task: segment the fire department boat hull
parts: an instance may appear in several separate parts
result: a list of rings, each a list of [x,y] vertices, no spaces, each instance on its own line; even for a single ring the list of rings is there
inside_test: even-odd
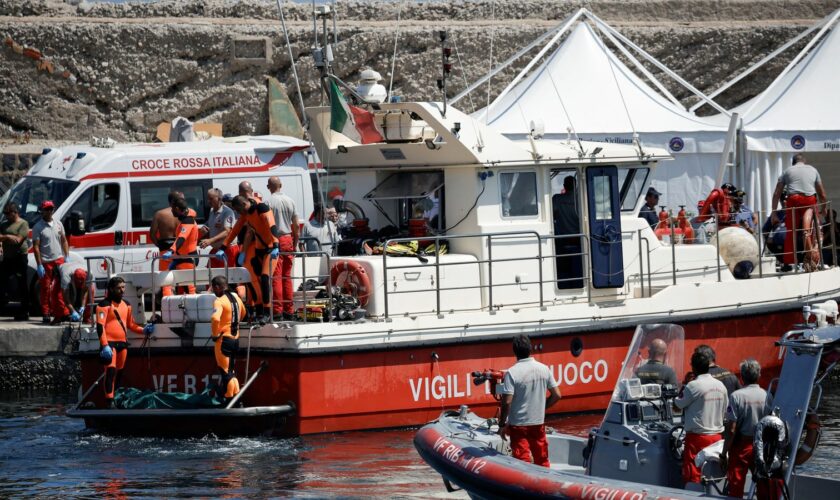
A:
[[[274,328],[260,332],[267,337],[254,337],[248,363],[252,368],[265,359],[270,365],[243,399],[247,406],[269,406],[295,401],[296,414],[285,418],[279,433],[290,435],[417,425],[435,418],[443,408],[466,404],[480,412],[493,413],[495,406],[488,398],[488,387],[472,385],[470,371],[487,368],[505,369],[513,363],[510,340],[512,333],[524,332],[531,335],[537,359],[550,366],[561,387],[564,400],[553,409],[556,413],[602,410],[609,401],[618,371],[634,332],[633,325],[613,321],[614,329],[575,328],[570,331],[542,331],[532,326],[503,326],[509,333],[497,339],[440,341],[399,347],[374,348],[363,346],[338,352],[304,353],[256,346],[274,343],[289,330]],[[715,319],[698,317],[681,323],[686,332],[686,357],[698,344],[708,344],[716,349],[720,366],[735,366],[746,356],[755,357],[765,368],[763,375],[767,379],[778,373],[780,362],[773,340],[778,339],[785,327],[801,317],[800,311],[794,309],[754,315],[722,317]],[[145,349],[131,349],[122,382],[123,386],[148,387],[158,390],[191,392],[202,389],[214,380],[216,370],[211,347],[201,347],[206,343],[197,338],[193,347],[156,347],[148,365]],[[91,385],[103,372],[94,351],[81,355],[83,387]],[[237,361],[238,373],[244,373],[244,358]],[[98,390],[90,399],[100,404]]]

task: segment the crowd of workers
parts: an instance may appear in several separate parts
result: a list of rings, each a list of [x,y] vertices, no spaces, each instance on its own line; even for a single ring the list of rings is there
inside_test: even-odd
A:
[[[837,224],[832,228],[828,227],[833,219],[829,215],[826,193],[818,171],[812,166],[807,164],[804,154],[795,154],[790,165],[778,179],[772,200],[770,216],[760,226],[758,216],[744,202],[747,193],[730,183],[725,183],[712,191],[706,199],[698,202],[697,209],[698,216],[691,221],[694,238],[683,243],[707,243],[710,234],[723,227],[740,227],[751,233],[762,232],[762,240],[773,254],[777,256],[782,271],[789,271],[798,265],[804,270],[815,270],[820,264],[833,263],[833,256],[820,248],[819,239],[823,240],[823,248],[837,236]],[[662,221],[656,210],[661,193],[652,187],[647,190],[644,204],[638,214],[654,229]],[[814,233],[808,232],[814,224]]]
[[[721,465],[726,470],[729,496],[743,498],[746,475],[753,467],[753,437],[757,423],[766,413],[767,392],[758,385],[762,368],[755,359],[746,359],[740,363],[740,380],[728,370],[717,365],[715,352],[709,345],[699,345],[691,355],[691,371],[686,374],[679,394],[673,405],[682,410],[685,435],[681,478],[687,483],[701,481],[701,469],[694,463],[698,453],[711,444],[723,440],[723,450],[720,456]],[[499,428],[500,435],[509,438],[513,457],[549,468],[548,447],[544,426],[545,410],[561,399],[558,384],[549,368],[531,357],[531,343],[527,336],[521,335],[513,339],[513,351],[518,361],[505,374],[499,391],[502,395]],[[636,368],[634,374],[643,384],[650,383],[679,387],[678,378],[673,368],[666,363],[667,343],[660,339],[655,339],[648,346],[648,360]]]
[[[242,319],[265,322],[272,311],[275,318],[294,320],[291,273],[296,251],[333,253],[340,238],[337,228],[338,216],[336,209],[317,204],[310,219],[302,223],[293,199],[282,193],[282,181],[277,177],[269,177],[267,184],[269,195],[264,198],[246,180],[239,184],[237,196],[225,194],[215,187],[206,192],[208,213],[204,224],[200,224],[194,207],[189,206],[183,193],[173,190],[168,194],[168,205],[154,213],[150,229],[150,240],[160,251],[158,270],[190,270],[202,264],[194,255],[208,251],[207,267],[214,268],[242,266],[249,270],[251,281],[245,288],[246,309]],[[88,263],[83,260],[71,258],[70,248],[63,224],[53,219],[54,203],[48,200],[39,205],[41,219],[31,230],[26,220],[20,216],[19,207],[12,201],[4,207],[4,221],[0,226],[0,239],[4,257],[0,263],[0,281],[3,285],[2,300],[20,303],[14,314],[15,320],[29,320],[30,290],[27,273],[30,245],[35,258],[38,280],[40,307],[44,324],[57,324],[67,321],[91,321],[94,298],[90,284]],[[170,286],[161,287],[162,296],[196,292],[195,286],[191,284],[174,289]]]

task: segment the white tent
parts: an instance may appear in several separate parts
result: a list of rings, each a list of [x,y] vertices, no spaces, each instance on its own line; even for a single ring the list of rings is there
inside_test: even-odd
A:
[[[698,200],[705,198],[715,183],[727,134],[728,118],[723,114],[712,120],[699,118],[686,110],[650,73],[645,74],[660,91],[655,90],[621,62],[587,22],[579,22],[553,53],[520,80],[516,80],[487,108],[472,115],[486,122],[495,129],[512,138],[526,138],[532,122],[543,123],[546,138],[580,137],[580,139],[632,144],[635,131],[642,145],[666,148],[676,157],[674,162],[663,162],[653,178],[653,186],[663,193],[660,202],[676,211],[679,205],[687,205],[689,210],[694,209]],[[618,47],[617,32],[606,32],[603,23],[586,11],[581,12]],[[625,57],[637,64],[637,71],[646,72],[630,53],[621,47]]]
[[[793,155],[799,152],[806,153],[809,162],[818,168],[823,178],[823,183],[836,207],[840,205],[840,63],[840,30],[836,27],[840,14],[839,10],[821,22],[823,28],[782,73],[763,93],[737,108],[742,114],[741,141],[745,168],[744,175],[745,186],[754,209],[767,211],[779,176],[790,163]]]

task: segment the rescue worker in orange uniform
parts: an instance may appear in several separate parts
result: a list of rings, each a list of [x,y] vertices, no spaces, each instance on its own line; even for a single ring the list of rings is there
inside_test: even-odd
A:
[[[96,312],[97,331],[101,347],[100,354],[100,360],[105,366],[105,381],[103,385],[107,407],[112,407],[115,389],[119,384],[119,380],[127,358],[127,334],[128,330],[140,335],[150,336],[154,331],[154,324],[148,323],[144,326],[137,325],[134,320],[131,306],[123,300],[126,286],[123,277],[112,277],[108,282],[106,297],[97,305]]]
[[[199,227],[195,220],[194,210],[191,213],[184,198],[177,198],[172,205],[172,213],[179,219],[179,223],[176,229],[176,239],[169,250],[161,256],[165,259],[171,259],[173,255],[184,256],[197,253],[198,249],[199,232]],[[185,270],[191,270],[195,268],[196,262],[194,258],[173,259],[168,269]],[[192,294],[196,293],[194,284],[190,284],[186,288],[187,293]],[[184,287],[178,287],[178,293],[184,293]]]
[[[240,216],[235,225],[216,254],[217,258],[224,258],[224,250],[233,240],[243,226],[249,227],[254,235],[251,245],[253,249],[253,257],[248,256],[248,248],[245,249],[247,258],[244,264],[251,276],[251,283],[254,291],[256,307],[256,314],[260,323],[267,323],[271,298],[270,287],[270,280],[280,251],[278,240],[279,231],[275,223],[273,215],[268,205],[240,196],[233,198],[232,207]]]
[[[178,218],[173,214],[172,207],[175,200],[185,197],[183,193],[178,191],[171,191],[168,196],[168,206],[157,211],[153,217],[150,229],[150,238],[153,244],[157,246],[160,252],[165,252],[169,250],[176,239],[175,237],[178,224]],[[171,260],[162,258],[158,260],[159,271],[166,271],[170,269]],[[162,296],[170,296],[173,294],[171,286],[162,286],[161,290]],[[195,216],[195,212],[189,208],[190,215]]]
[[[221,381],[220,386],[225,398],[233,398],[241,390],[234,369],[235,358],[239,347],[239,326],[245,310],[245,305],[236,293],[230,291],[227,280],[224,276],[216,276],[211,281],[211,289],[217,298],[214,302],[211,320],[211,333],[215,346],[214,351],[216,363],[221,375]]]

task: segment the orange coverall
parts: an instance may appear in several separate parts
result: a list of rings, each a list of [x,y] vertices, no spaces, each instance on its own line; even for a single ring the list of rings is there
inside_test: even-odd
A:
[[[221,381],[220,386],[226,391],[223,397],[232,398],[241,390],[234,370],[235,356],[238,349],[239,325],[245,311],[245,306],[239,296],[230,292],[226,293],[214,301],[213,312],[211,319],[211,327],[212,337],[215,342],[214,352],[216,363],[221,375]]]
[[[127,329],[139,335],[143,335],[143,327],[136,324],[133,318],[131,305],[122,300],[116,303],[107,298],[97,304],[96,313],[97,330],[101,348],[109,344],[113,352],[110,364],[105,366],[105,382],[103,386],[106,399],[111,400],[114,396],[115,387],[119,385],[119,379],[127,358]]]
[[[181,218],[176,230],[176,240],[171,247],[171,251],[176,255],[188,255],[197,253],[199,234],[199,227],[196,222],[194,216],[189,215],[189,211],[187,215]],[[195,263],[194,259],[182,259],[176,261],[175,269],[180,270],[190,270],[195,268]],[[186,293],[195,294],[195,287],[193,283],[186,287]],[[184,287],[178,287],[178,293],[184,293]],[[190,209],[191,213],[196,213]]]
[[[246,225],[252,230],[253,240],[251,247],[253,247],[253,253],[249,252],[251,248],[245,248],[246,254],[245,266],[251,275],[251,284],[254,290],[254,302],[267,313],[271,298],[269,291],[271,278],[276,262],[270,258],[270,251],[275,248],[279,248],[277,237],[278,231],[273,214],[268,205],[251,200],[251,205],[245,214],[241,215],[223,243],[223,247],[227,247],[239,233],[242,227]]]

